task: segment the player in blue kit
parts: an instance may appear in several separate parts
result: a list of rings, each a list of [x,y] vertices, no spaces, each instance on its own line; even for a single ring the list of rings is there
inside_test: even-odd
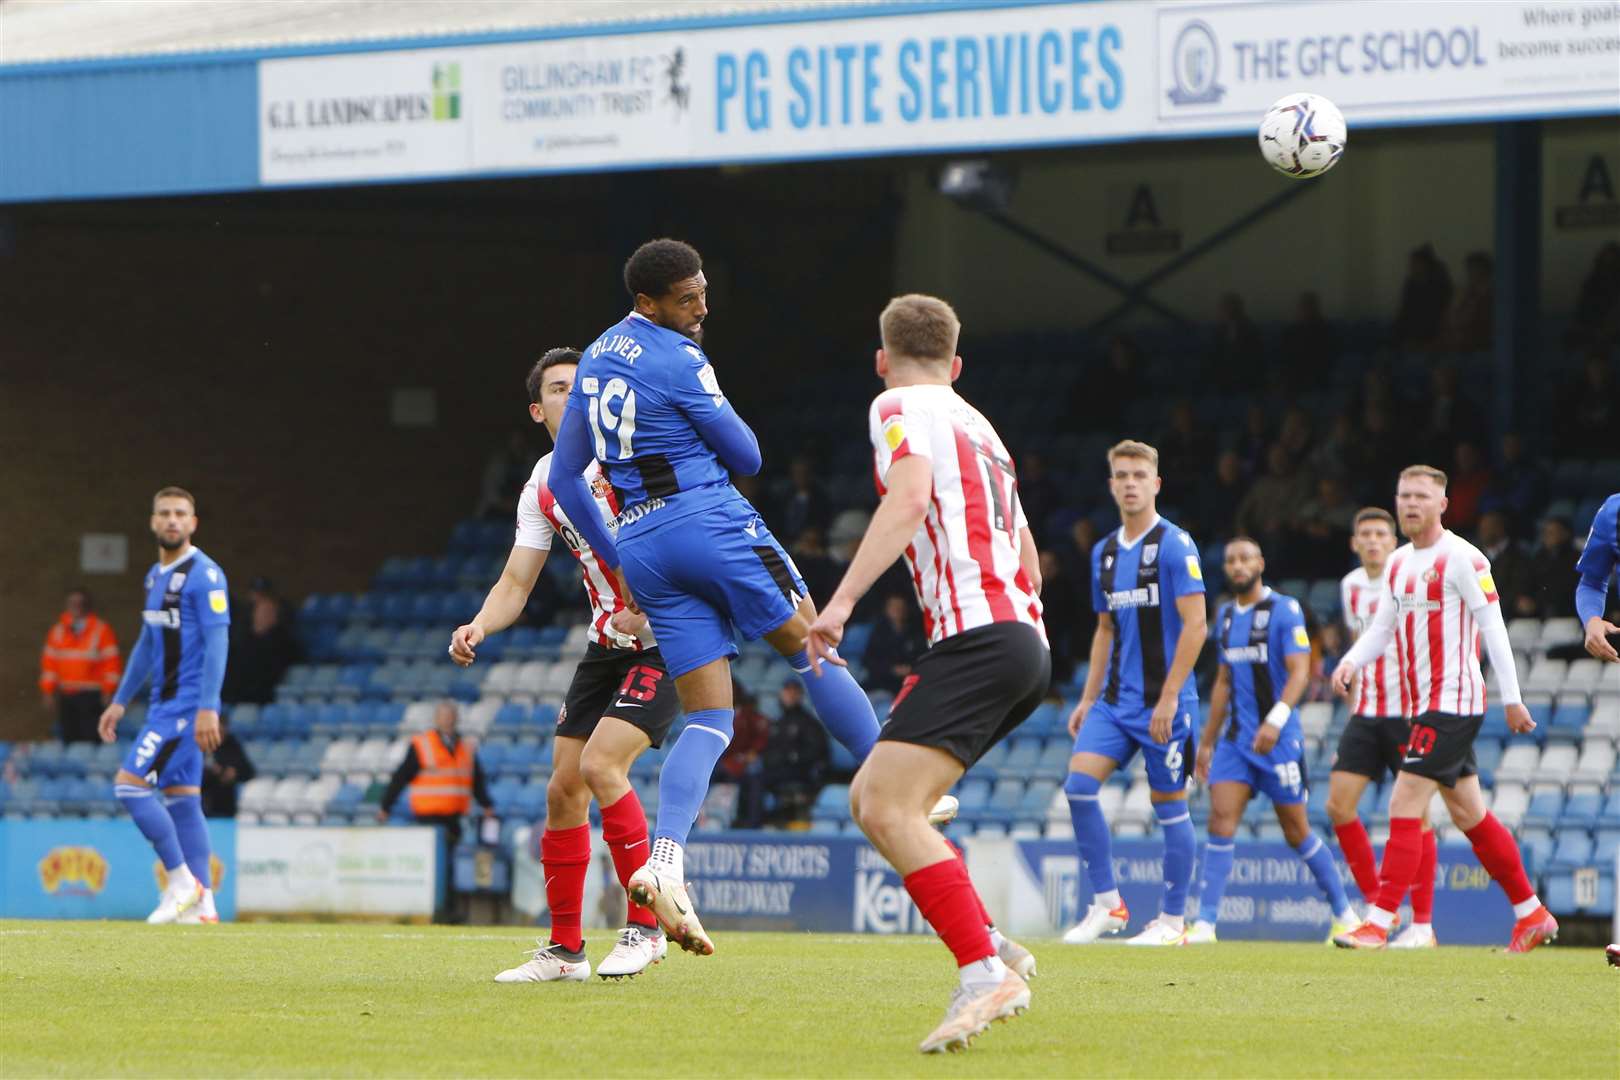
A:
[[[649,862],[631,876],[630,898],[653,911],[672,941],[701,956],[714,952],[684,888],[683,849],[717,761],[732,737],[733,705],[729,662],[737,653],[734,634],[766,639],[802,676],[810,671],[806,637],[817,612],[792,561],[757,512],[730,483],[730,472],[752,476],[762,465],[756,437],[727,401],[700,343],[707,309],[707,283],[699,254],[686,243],[662,238],[642,245],[625,264],[624,278],[634,309],[585,350],[557,438],[549,480],[556,498],[608,571],[619,575],[635,605],[649,617],[688,722],[661,768],[657,822]],[[821,722],[859,759],[865,759],[880,732],[870,701],[846,669],[833,666],[804,682]],[[621,507],[615,538],[596,512],[582,473],[593,457],[601,462]]]
[[[1257,790],[1270,798],[1286,839],[1304,861],[1333,909],[1332,935],[1349,931],[1359,925],[1328,846],[1310,830],[1305,805],[1308,783],[1305,767],[1303,734],[1295,709],[1308,684],[1311,644],[1299,602],[1263,585],[1264,558],[1257,542],[1239,536],[1225,545],[1224,573],[1235,599],[1221,606],[1215,622],[1219,669],[1196,761],[1195,776],[1210,785],[1211,807],[1198,919],[1188,933],[1187,944],[1214,944],[1220,904],[1233,863],[1235,831],[1250,799]]]
[[[1087,944],[1126,928],[1130,913],[1120,897],[1114,875],[1109,828],[1098,802],[1102,784],[1139,751],[1143,752],[1154,812],[1165,834],[1164,893],[1160,915],[1128,942],[1137,945],[1180,945],[1185,939],[1184,911],[1197,847],[1184,788],[1194,751],[1193,723],[1199,707],[1192,671],[1205,640],[1207,619],[1198,550],[1188,534],[1156,513],[1156,497],[1162,485],[1155,448],[1127,440],[1109,449],[1109,490],[1121,512],[1122,526],[1095,545],[1092,554],[1093,605],[1098,615],[1085,688],[1068,724],[1075,743],[1065,786],[1078,847],[1095,897],[1083,919],[1063,936],[1067,944]]]
[[[1620,492],[1606,498],[1594,517],[1577,569],[1580,575],[1575,598],[1577,613],[1585,631],[1585,648],[1590,655],[1602,661],[1620,663],[1616,647],[1620,640],[1620,627],[1603,619],[1611,579],[1620,593],[1620,578],[1615,572],[1620,565]]]
[[[100,738],[111,743],[129,702],[150,677],[150,705],[147,718],[115,777],[115,793],[166,868],[167,884],[148,923],[218,923],[210,874],[210,843],[200,801],[203,756],[220,745],[219,707],[228,649],[229,605],[227,581],[218,564],[190,543],[198,524],[193,496],[179,487],[165,487],[154,496],[150,526],[158,544],[158,559],[145,578],[146,596],[142,629],[114,698],[100,718]]]

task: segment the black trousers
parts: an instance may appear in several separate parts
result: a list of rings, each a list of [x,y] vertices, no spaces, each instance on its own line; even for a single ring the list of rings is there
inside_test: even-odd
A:
[[[99,742],[98,726],[100,717],[104,710],[100,691],[71,692],[58,694],[59,726],[62,742],[67,743],[79,741]]]

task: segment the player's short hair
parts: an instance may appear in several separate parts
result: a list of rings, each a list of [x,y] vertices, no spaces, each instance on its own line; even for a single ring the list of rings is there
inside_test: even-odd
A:
[[[1353,521],[1353,531],[1358,530],[1361,525],[1368,521],[1379,521],[1386,525],[1393,534],[1396,530],[1396,523],[1392,513],[1380,507],[1366,507],[1357,512]]]
[[[960,320],[949,303],[937,297],[914,293],[893,297],[880,316],[880,332],[884,351],[892,356],[912,361],[927,362],[950,362],[955,355],[960,331]]]
[[[154,494],[153,499],[154,510],[158,501],[165,498],[183,498],[189,502],[195,514],[197,503],[195,497],[187,490],[177,486],[170,485],[162,488]]]
[[[695,276],[702,270],[702,259],[694,247],[682,241],[662,237],[642,244],[625,263],[623,274],[625,285],[632,299],[641,294],[656,299],[665,296],[675,283]]]
[[[1223,551],[1235,544],[1246,543],[1254,546],[1259,553],[1263,556],[1263,547],[1257,539],[1245,534],[1239,534],[1228,539],[1223,547]]]
[[[570,347],[556,347],[546,351],[532,367],[526,378],[525,385],[531,404],[540,402],[545,372],[552,367],[564,364],[578,364],[581,357],[580,351]]]
[[[1431,480],[1438,484],[1444,491],[1448,485],[1448,478],[1446,473],[1438,468],[1424,464],[1414,464],[1403,469],[1399,475],[1400,480],[1410,477],[1423,477]]]
[[[1158,451],[1152,446],[1140,441],[1127,439],[1116,444],[1108,449],[1106,456],[1109,465],[1112,466],[1116,458],[1122,457],[1137,458],[1148,461],[1157,472],[1159,461]]]

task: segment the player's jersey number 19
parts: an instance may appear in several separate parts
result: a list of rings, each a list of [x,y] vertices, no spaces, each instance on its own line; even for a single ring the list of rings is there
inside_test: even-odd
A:
[[[585,378],[582,382],[582,391],[588,398],[588,417],[598,461],[610,461],[607,434],[617,433],[618,453],[614,460],[625,461],[633,457],[632,443],[636,428],[636,394],[623,379],[616,377],[599,386],[596,378]]]

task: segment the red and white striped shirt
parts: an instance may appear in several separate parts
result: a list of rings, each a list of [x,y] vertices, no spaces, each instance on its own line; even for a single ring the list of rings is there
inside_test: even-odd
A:
[[[1399,663],[1393,641],[1380,657],[1359,672],[1351,696],[1354,714],[1361,717],[1382,718],[1402,716]],[[1364,567],[1358,567],[1341,580],[1341,610],[1353,641],[1360,638],[1370,625],[1378,608],[1383,582],[1370,579]]]
[[[1489,562],[1476,547],[1447,530],[1431,547],[1417,548],[1409,543],[1396,550],[1389,560],[1372,625],[1346,658],[1355,666],[1364,666],[1393,643],[1398,658],[1401,713],[1411,719],[1429,711],[1467,716],[1482,714],[1486,707],[1486,689],[1479,658],[1482,629],[1486,632],[1504,703],[1515,704],[1519,701],[1517,678]]]
[[[964,631],[997,622],[1022,622],[1034,626],[1045,641],[1041,603],[1020,561],[1021,530],[1028,525],[1018,497],[1013,461],[992,425],[949,386],[926,384],[893,388],[877,396],[869,411],[869,428],[874,450],[875,481],[880,497],[886,490],[884,479],[893,463],[913,454],[928,458],[932,467],[932,495],[925,519],[904,553],[931,644]]]
[[[515,546],[544,550],[551,549],[553,535],[560,535],[578,562],[591,605],[591,638],[604,647],[640,651],[656,645],[650,627],[643,628],[639,637],[618,633],[609,624],[612,615],[627,608],[616,579],[602,567],[596,555],[572,525],[547,484],[553,455],[549,452],[537,463],[518,502]],[[598,508],[610,529],[618,510],[617,499],[598,462],[593,459],[584,473]]]

